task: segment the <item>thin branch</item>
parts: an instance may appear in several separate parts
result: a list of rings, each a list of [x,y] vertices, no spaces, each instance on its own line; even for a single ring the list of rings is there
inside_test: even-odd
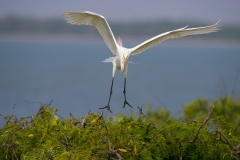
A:
[[[110,138],[107,126],[106,125],[105,121],[103,117],[103,112],[101,112],[99,118],[100,121],[100,118],[103,120],[105,128],[107,133],[106,133],[108,145],[110,153],[114,154],[115,155],[120,159],[118,160],[124,160],[121,155],[116,151],[118,150],[113,149],[111,146]],[[112,159],[114,158],[109,157]]]
[[[17,118],[14,111],[15,111],[16,104],[14,104],[13,108],[12,117],[13,123],[17,124],[16,123],[17,121]]]
[[[111,149],[110,142],[110,137],[108,132],[108,128],[107,127],[104,119],[102,117],[103,123],[104,121],[104,126],[106,130],[107,133],[106,134],[109,148],[109,151]]]
[[[52,104],[53,100],[53,99],[49,102],[50,103],[46,105],[46,109],[47,108]]]
[[[194,143],[198,137],[200,131],[207,122],[209,119],[211,114],[214,109],[214,104],[206,119],[204,120],[203,121],[198,130],[195,137],[192,141],[189,142]]]
[[[165,109],[167,109],[167,107],[164,102],[161,101],[157,95],[155,95],[154,98],[158,101],[159,105]]]
[[[103,112],[104,111],[100,112],[100,114],[98,120],[103,119]]]
[[[137,153],[138,154],[134,154],[138,156],[139,155],[140,155],[141,152],[146,148],[148,148],[152,143],[153,145],[153,141],[154,143],[157,138],[159,136],[157,135],[161,132],[159,130],[158,132],[155,136],[151,138],[151,142],[150,142],[141,148]]]
[[[143,114],[142,109],[143,106],[139,107],[137,107],[139,111],[139,115],[142,115]]]
[[[48,107],[52,104],[53,100],[53,98],[47,105],[45,102],[44,107],[48,108],[46,107]],[[30,102],[24,99],[23,99],[26,103],[33,104],[33,103],[42,104],[41,102]]]
[[[118,160],[124,160],[121,156],[117,151],[118,150],[111,149],[110,147],[110,151],[114,154],[120,159]]]
[[[68,139],[61,131],[60,129],[60,132],[64,137],[67,145],[69,145]]]
[[[8,140],[10,135],[9,133],[8,136],[4,143],[4,144],[1,145],[4,146]]]
[[[28,129],[27,124],[28,126],[28,121],[24,121],[26,122],[23,122],[23,126],[27,129]]]
[[[0,117],[1,115],[4,119],[6,116],[5,116],[0,113]]]
[[[56,115],[60,118],[64,120],[64,118],[58,114],[56,114],[58,113],[54,111],[55,116]]]
[[[157,129],[158,131],[158,129],[155,123],[146,116],[142,111],[143,109],[142,108],[143,106],[139,107],[137,107],[139,111],[140,116],[141,115],[145,115],[143,116],[153,124],[153,128]]]
[[[85,115],[85,116],[81,123],[81,128],[85,128],[86,124],[86,119],[87,115]]]
[[[67,160],[71,160],[72,152],[73,151],[71,151],[69,156],[68,156]]]
[[[235,148],[229,141],[226,137],[226,136],[221,133],[221,132],[217,130],[218,131],[212,131],[215,132],[220,135],[220,140],[224,143],[228,145],[233,151]],[[223,141],[221,138],[222,136],[224,139]]]
[[[22,100],[26,102],[26,103],[33,104],[34,103],[41,104],[41,102],[30,102],[24,99]]]
[[[32,115],[31,114],[32,117],[32,121],[34,118],[35,117],[36,117],[41,114],[43,113],[45,108],[42,106],[41,106],[37,112],[38,113],[36,113]]]
[[[151,120],[144,114],[143,114],[146,118],[148,120],[152,123],[154,129],[155,128],[157,131],[158,129],[155,123]]]

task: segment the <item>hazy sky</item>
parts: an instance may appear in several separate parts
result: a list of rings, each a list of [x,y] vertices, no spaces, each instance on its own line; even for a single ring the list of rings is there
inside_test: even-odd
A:
[[[132,21],[137,20],[160,19],[187,20],[204,21],[210,23],[214,23],[220,19],[222,20],[222,24],[231,23],[240,24],[240,0],[203,0],[199,1],[189,0],[164,0],[166,1],[158,0],[127,0],[86,0],[84,1],[78,0],[13,0],[0,0],[0,18],[5,17],[11,15],[24,16],[36,18],[61,18],[64,11],[83,11],[87,10],[102,14],[105,17],[110,21]]]

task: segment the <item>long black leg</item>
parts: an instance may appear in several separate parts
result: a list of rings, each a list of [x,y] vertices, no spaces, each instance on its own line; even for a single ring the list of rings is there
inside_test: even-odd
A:
[[[126,97],[126,78],[124,78],[124,92],[123,90],[124,98],[125,98],[123,108],[127,105],[126,104],[132,108],[134,108],[127,102]]]
[[[103,109],[107,108],[107,110],[109,110],[112,114],[112,111],[110,109],[110,104],[109,106],[112,93],[112,89],[114,80],[114,76],[112,79],[112,80],[110,92],[109,98],[107,106],[103,107],[104,108],[100,108],[98,109]]]

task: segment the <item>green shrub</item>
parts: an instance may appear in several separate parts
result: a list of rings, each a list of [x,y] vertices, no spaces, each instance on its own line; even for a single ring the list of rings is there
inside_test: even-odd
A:
[[[139,106],[139,111],[140,115],[133,114],[129,116],[122,115],[118,117],[105,117],[102,113],[98,115],[94,113],[90,113],[80,119],[72,116],[68,119],[62,119],[57,114],[57,109],[50,107],[50,104],[41,104],[38,112],[28,117],[17,120],[14,115],[10,116],[5,116],[6,123],[0,131],[0,159],[65,159],[133,159],[195,159],[240,159],[240,109],[240,104],[229,97],[223,97],[210,103],[204,99],[199,99],[186,105],[183,117],[179,119],[172,117],[169,111],[161,109],[154,111],[150,109],[144,114]]]

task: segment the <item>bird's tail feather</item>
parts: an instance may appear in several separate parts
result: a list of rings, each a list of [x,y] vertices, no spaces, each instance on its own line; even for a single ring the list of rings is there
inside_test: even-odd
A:
[[[100,62],[113,62],[113,61],[115,57],[110,57],[106,59]]]

